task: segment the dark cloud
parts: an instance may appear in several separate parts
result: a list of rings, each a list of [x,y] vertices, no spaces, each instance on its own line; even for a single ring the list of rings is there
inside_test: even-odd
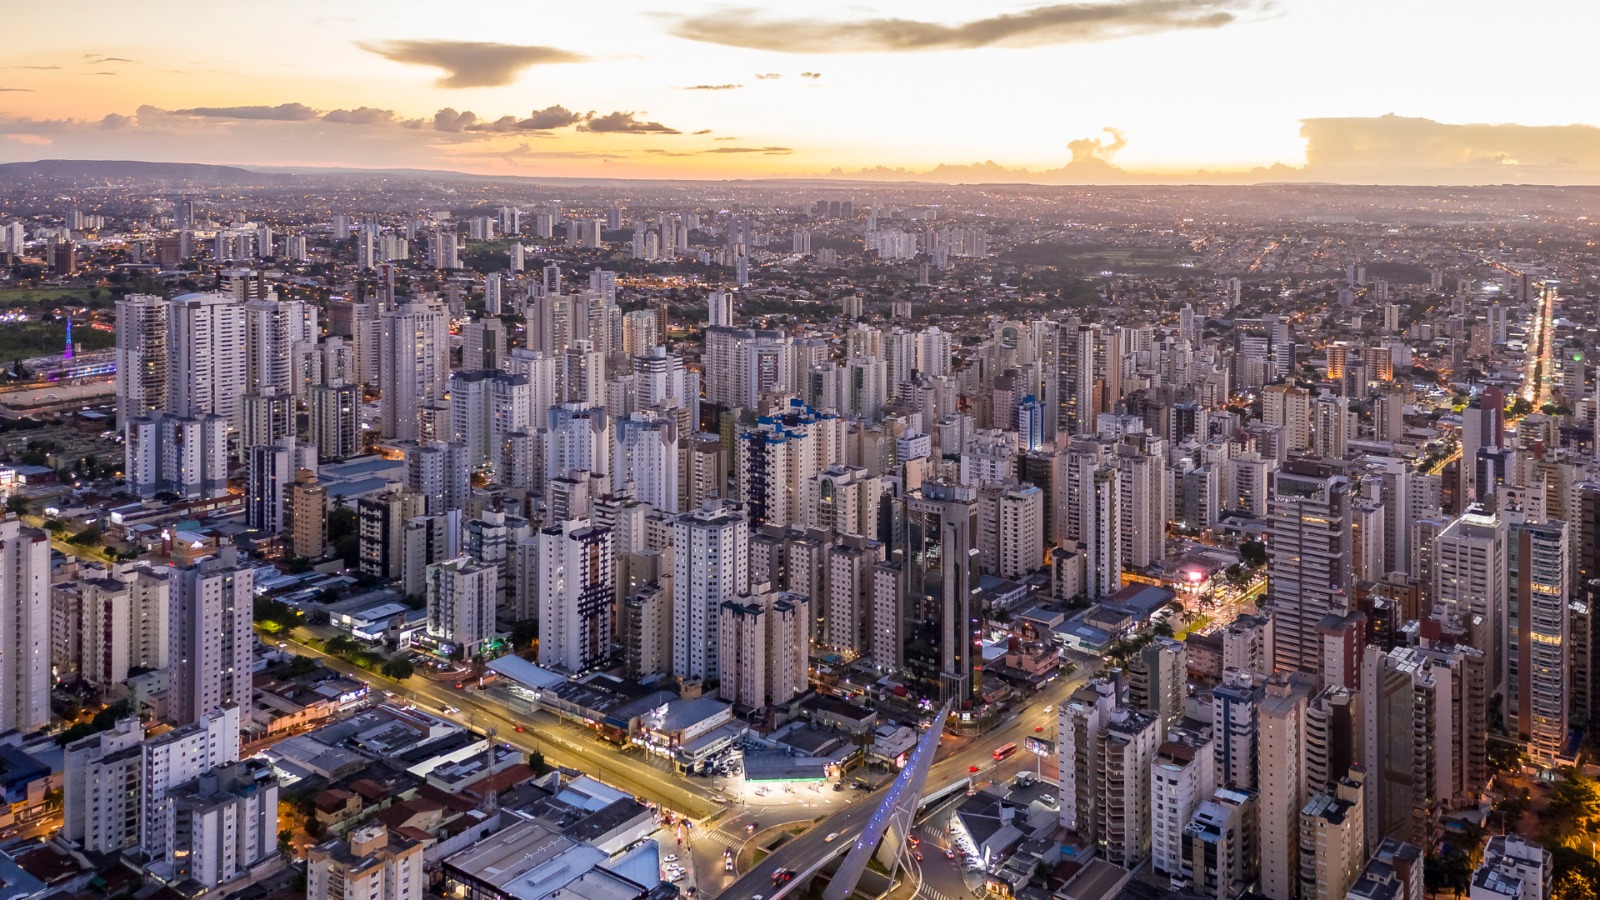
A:
[[[324,121],[343,124],[362,125],[382,125],[397,122],[397,114],[392,110],[362,106],[354,109],[338,109],[330,111],[321,116]]]
[[[559,105],[554,105],[545,109],[533,111],[530,117],[517,123],[517,129],[522,130],[548,130],[561,128],[579,124],[583,117]]]
[[[136,121],[135,117],[118,114],[108,114],[101,120],[99,124],[102,129],[110,131],[119,130],[132,127],[136,125]]]
[[[734,136],[723,136],[721,137],[714,138],[715,141],[732,141],[740,139]],[[696,132],[694,134],[709,133],[709,129],[707,132]]]
[[[1109,163],[1111,157],[1126,146],[1126,141],[1122,133],[1115,128],[1107,127],[1102,130],[1111,136],[1112,140],[1107,142],[1098,137],[1073,140],[1067,144],[1073,163]]]
[[[451,133],[465,131],[477,122],[477,116],[469,111],[459,112],[452,108],[446,108],[438,111],[435,115],[433,121],[433,128],[437,131]]]
[[[0,87],[0,92],[34,92],[34,89],[22,88]]]
[[[754,76],[757,80],[778,80],[782,78],[781,73],[772,73],[759,73]]]
[[[704,135],[712,133],[712,129],[701,129],[690,133],[694,135]],[[719,138],[714,139],[717,140],[733,140],[737,138]]]
[[[177,115],[212,118],[225,118],[282,121],[303,121],[319,118],[319,112],[311,107],[298,103],[287,103],[275,106],[204,107],[178,110],[172,112]]]
[[[731,146],[713,148],[702,152],[714,154],[748,154],[785,155],[793,153],[792,148],[776,146],[756,147]]]
[[[375,43],[357,43],[361,48],[396,62],[434,67],[446,71],[437,83],[439,87],[455,88],[500,86],[512,83],[523,70],[536,65],[581,62],[588,60],[586,56],[551,47],[503,44],[499,43],[432,40],[406,40]]]
[[[1168,31],[1216,28],[1233,23],[1241,13],[1264,5],[1245,0],[1129,0],[1103,3],[1060,3],[953,24],[898,18],[877,18],[833,22],[802,18],[775,17],[750,7],[672,19],[671,30],[676,36],[695,41],[760,50],[799,53],[908,52],[1000,46],[1024,47],[1099,40]]]
[[[684,88],[684,90],[693,91],[723,91],[741,89],[745,85],[733,83],[725,84],[707,84],[695,85]]]
[[[822,74],[817,72],[802,72],[800,77],[813,80],[822,78]]]
[[[119,63],[135,63],[135,60],[119,57],[105,56],[90,58],[90,62],[94,64]]]
[[[658,122],[642,121],[635,118],[636,113],[619,111],[602,116],[591,117],[579,126],[579,130],[600,133],[657,134],[681,134],[678,130],[665,126]]]
[[[503,116],[493,120],[483,120],[471,111],[459,112],[451,108],[439,110],[432,119],[432,129],[441,132],[509,133],[552,130],[582,124],[593,114],[582,114],[571,111],[558,104],[541,110],[535,110],[526,118]]]

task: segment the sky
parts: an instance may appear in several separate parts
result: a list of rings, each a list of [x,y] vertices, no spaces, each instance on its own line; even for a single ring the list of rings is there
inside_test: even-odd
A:
[[[1359,183],[1600,183],[1600,105],[1591,100],[1600,60],[1586,44],[1600,29],[1600,6],[1552,0],[1125,0],[1055,3],[1026,0],[813,0],[809,4],[631,0],[562,4],[427,0],[278,0],[263,6],[81,0],[69,8],[27,2],[7,11],[5,50],[0,51],[0,162],[55,158],[131,159],[297,167],[420,168],[531,176],[681,178],[807,177],[1068,183],[1327,181]]]

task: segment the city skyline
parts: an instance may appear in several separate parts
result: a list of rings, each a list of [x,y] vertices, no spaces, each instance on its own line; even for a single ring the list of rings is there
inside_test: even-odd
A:
[[[1363,0],[1332,6],[1282,0],[1134,0],[1118,3],[1020,3],[975,11],[953,3],[878,5],[826,3],[802,17],[778,7],[608,5],[605,13],[568,9],[525,21],[487,5],[353,4],[334,15],[296,0],[260,22],[201,8],[178,20],[93,2],[83,25],[64,30],[48,7],[25,7],[11,14],[15,48],[0,73],[0,162],[49,158],[154,160],[255,166],[442,169],[481,174],[595,178],[810,178],[1081,184],[1313,182],[1600,184],[1600,129],[1568,85],[1592,80],[1596,66],[1577,43],[1600,22],[1600,13],[1535,2],[1512,12],[1485,1],[1460,5],[1450,17]],[[1538,47],[1535,66],[1500,47]]]

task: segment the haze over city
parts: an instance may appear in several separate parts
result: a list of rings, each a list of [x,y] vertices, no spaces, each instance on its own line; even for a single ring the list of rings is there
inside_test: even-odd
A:
[[[265,16],[240,16],[222,5],[166,14],[138,5],[89,0],[69,28],[50,5],[22,4],[7,12],[8,54],[0,73],[0,159],[105,158],[301,167],[416,168],[553,177],[833,177],[954,182],[1092,183],[1318,181],[1357,183],[1593,183],[1600,178],[1600,134],[1581,86],[1600,76],[1584,41],[1600,26],[1600,13],[1584,4],[1463,2],[1448,7],[1363,0],[1133,0],[1123,3],[819,3],[801,7],[698,3],[663,5],[640,0],[527,11],[502,4],[285,0]]]

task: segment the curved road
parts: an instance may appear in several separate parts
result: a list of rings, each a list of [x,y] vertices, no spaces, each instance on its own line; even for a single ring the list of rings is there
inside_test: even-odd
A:
[[[977,782],[1005,780],[1023,768],[1035,768],[1037,759],[1020,749],[1025,737],[1036,735],[1055,740],[1058,704],[1092,677],[1093,667],[1082,666],[1077,672],[1052,684],[1000,727],[978,738],[961,740],[959,747],[934,763],[927,777],[925,793],[930,793],[970,777]],[[821,859],[843,855],[887,792],[887,787],[875,791],[843,810],[831,815],[776,849],[722,891],[728,896],[746,900],[759,894],[771,899],[776,894],[771,881],[776,870],[787,867],[803,874]],[[992,757],[995,748],[1011,741],[1019,743],[1019,751],[998,765]],[[835,842],[826,842],[826,836],[836,831],[840,836]],[[1045,706],[1051,706],[1051,713],[1043,712]],[[802,879],[797,879],[789,885],[798,885]]]

